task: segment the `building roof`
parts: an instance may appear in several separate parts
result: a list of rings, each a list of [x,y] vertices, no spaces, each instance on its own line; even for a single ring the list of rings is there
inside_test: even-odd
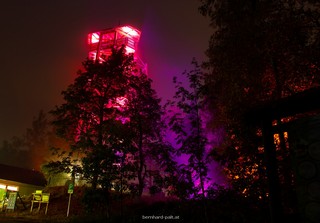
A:
[[[21,183],[39,186],[45,186],[47,183],[45,178],[43,174],[37,171],[32,170],[23,168],[0,164],[0,179],[5,180],[13,181]]]
[[[320,87],[315,87],[306,90],[278,100],[274,101],[270,101],[264,102],[255,107],[256,108],[251,109],[246,113],[245,118],[251,123],[257,123],[261,121],[261,120],[281,118],[313,111],[319,112],[320,108]]]

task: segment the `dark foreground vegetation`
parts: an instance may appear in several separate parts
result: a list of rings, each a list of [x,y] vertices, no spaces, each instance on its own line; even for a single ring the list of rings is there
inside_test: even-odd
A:
[[[66,216],[69,196],[66,187],[52,187],[45,190],[51,194],[51,196],[47,215],[44,215],[45,205],[42,205],[38,213],[36,204],[33,213],[30,213],[30,198],[23,198],[26,208],[24,209],[22,203],[18,199],[16,211],[12,212],[7,211],[0,214],[0,222],[39,222],[84,223],[109,222],[115,223],[122,222],[131,223],[140,222],[188,222],[203,223],[207,222],[226,223],[262,223],[269,222],[268,211],[268,207],[257,207],[261,204],[254,203],[244,197],[237,195],[233,192],[223,190],[213,198],[205,200],[180,200],[157,195],[151,196],[143,196],[139,198],[130,197],[123,195],[121,200],[121,194],[112,193],[109,205],[106,203],[102,193],[98,190],[93,193],[85,187],[76,187],[72,197],[69,217]],[[288,216],[287,219],[291,222],[296,222]]]

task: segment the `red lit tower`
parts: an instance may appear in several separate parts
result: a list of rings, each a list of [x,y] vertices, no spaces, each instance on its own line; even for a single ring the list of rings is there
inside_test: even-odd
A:
[[[134,58],[137,64],[142,70],[143,72],[147,72],[146,66],[138,56],[136,52],[141,33],[139,30],[131,26],[125,25],[127,26],[122,26],[111,28],[88,34],[89,56],[88,54],[89,59],[103,61],[102,55],[107,56],[107,57],[111,54],[111,50],[113,47],[118,48],[125,45],[126,53],[134,53]]]
[[[88,59],[95,61],[104,61],[104,56],[106,57],[110,56],[112,52],[112,48],[119,48],[124,46],[127,54],[133,54],[134,60],[139,68],[141,69],[144,74],[147,74],[147,67],[145,63],[140,59],[137,53],[138,45],[140,39],[141,33],[138,29],[128,25],[110,28],[88,34],[88,44],[89,48]],[[126,97],[120,97],[116,99],[116,107],[121,108],[121,106],[125,106],[126,101]],[[149,180],[146,185],[153,186],[153,180],[151,172],[149,169]],[[147,164],[152,169],[153,164],[149,160]],[[129,121],[124,117],[122,121]],[[114,165],[120,166],[120,163],[115,163]]]

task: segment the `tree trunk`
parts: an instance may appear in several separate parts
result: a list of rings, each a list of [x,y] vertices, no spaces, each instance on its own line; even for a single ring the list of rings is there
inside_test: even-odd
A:
[[[142,124],[140,119],[139,121],[139,141],[138,145],[139,155],[139,161],[138,178],[138,183],[139,181],[138,190],[138,195],[141,196],[143,192],[144,186],[145,170],[145,160],[143,150],[143,141],[142,128]]]

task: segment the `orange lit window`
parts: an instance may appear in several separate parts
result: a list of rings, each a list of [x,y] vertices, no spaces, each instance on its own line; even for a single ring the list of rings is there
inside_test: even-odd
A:
[[[280,138],[279,134],[274,134],[274,144],[276,145],[280,145]],[[284,134],[284,139],[287,140],[288,138],[288,133],[286,132],[282,133]]]

